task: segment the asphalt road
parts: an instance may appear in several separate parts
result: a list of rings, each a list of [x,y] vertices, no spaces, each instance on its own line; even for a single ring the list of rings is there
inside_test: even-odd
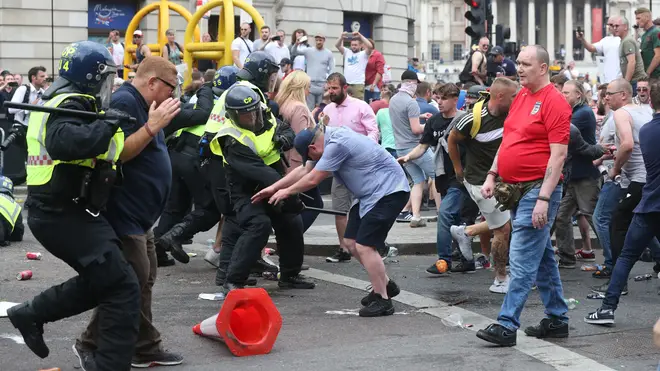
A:
[[[495,348],[476,338],[474,331],[496,318],[503,296],[487,292],[493,272],[481,271],[471,275],[458,274],[445,277],[429,277],[423,270],[435,260],[432,256],[403,256],[387,263],[388,272],[404,291],[395,304],[399,314],[385,318],[363,319],[350,313],[360,308],[359,300],[365,293],[367,276],[357,262],[338,264],[325,263],[322,257],[305,257],[312,269],[306,273],[318,281],[316,290],[296,291],[279,290],[274,282],[261,280],[258,284],[269,292],[285,323],[271,355],[240,358],[232,356],[222,343],[193,335],[192,326],[217,312],[222,303],[197,299],[199,293],[212,293],[218,290],[213,283],[214,271],[203,259],[206,240],[214,236],[212,231],[195,236],[195,243],[186,248],[200,254],[188,264],[160,269],[154,295],[154,322],[162,333],[165,347],[184,356],[186,362],[172,370],[213,370],[226,369],[283,371],[302,370],[426,370],[433,368],[461,371],[485,370],[536,371],[555,370],[655,370],[660,357],[651,340],[651,329],[658,316],[657,278],[644,282],[630,282],[630,294],[623,298],[615,326],[610,328],[585,324],[582,319],[587,312],[597,307],[599,302],[586,299],[590,286],[601,282],[578,270],[561,272],[567,297],[573,297],[581,301],[571,313],[571,335],[568,339],[547,342],[530,339],[519,332],[517,348]],[[75,274],[72,270],[47,252],[27,232],[25,241],[0,250],[0,301],[22,302],[53,284],[61,282]],[[70,349],[75,339],[85,327],[90,313],[46,325],[45,337],[52,354],[43,361],[10,337],[18,335],[7,319],[0,318],[0,370],[37,370],[58,367],[63,371],[76,369],[77,362]],[[536,324],[543,314],[538,292],[532,292],[522,317],[523,325]],[[467,328],[447,327],[440,320],[453,313],[460,313]],[[16,281],[15,274],[25,269],[33,269],[34,277],[28,281]],[[638,263],[633,274],[651,273],[651,263]],[[43,252],[42,261],[29,261],[24,258],[27,251]]]

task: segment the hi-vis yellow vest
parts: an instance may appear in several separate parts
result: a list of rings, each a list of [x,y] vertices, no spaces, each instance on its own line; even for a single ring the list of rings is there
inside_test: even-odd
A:
[[[226,119],[225,114],[226,113],[225,106],[225,102],[227,90],[225,90],[218,100],[215,101],[213,109],[207,122],[205,126],[204,132],[213,133],[217,133],[220,129]],[[245,81],[240,81],[235,84],[243,85],[249,87],[259,94],[262,102],[267,102],[266,98],[258,87],[249,82]],[[267,112],[270,112],[269,108]]]
[[[221,147],[219,143],[219,138],[226,136],[231,136],[239,142],[249,148],[259,156],[263,160],[266,165],[271,165],[280,160],[280,152],[275,146],[273,139],[276,128],[276,121],[269,130],[257,136],[251,131],[239,127],[227,118],[211,142],[210,147],[212,153],[223,158],[224,163],[227,163],[223,156]]]
[[[173,137],[175,138],[181,136],[182,132],[187,132],[192,134],[198,137],[201,137],[205,132],[205,126],[207,125],[195,125],[197,126],[188,127],[181,129],[180,129],[176,132],[175,133]],[[214,97],[216,102],[220,98],[218,97]],[[197,106],[196,102],[193,108],[195,110]]]
[[[21,212],[21,207],[13,198],[9,196],[4,194],[0,194],[0,213],[9,223],[11,227],[11,231],[13,231],[17,220]]]
[[[115,164],[118,160],[124,146],[124,135],[122,130],[118,129],[110,142],[109,147],[107,152],[92,159],[85,159],[70,161],[53,160],[48,153],[45,146],[46,132],[47,129],[46,124],[49,119],[49,113],[34,111],[30,115],[26,138],[28,149],[27,176],[27,186],[37,186],[47,184],[51,179],[55,166],[64,163],[87,167],[94,168],[96,159],[109,161]],[[44,106],[49,107],[57,107],[68,98],[77,97],[82,97],[92,101],[96,101],[94,97],[82,94],[60,94],[45,102]]]

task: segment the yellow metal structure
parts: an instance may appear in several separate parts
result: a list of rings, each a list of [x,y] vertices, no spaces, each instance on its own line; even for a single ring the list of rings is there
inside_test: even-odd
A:
[[[147,44],[152,53],[157,55],[161,55],[163,49],[167,43],[167,38],[165,33],[169,27],[169,13],[170,9],[185,18],[188,23],[187,30],[190,29],[190,36],[185,38],[187,40],[199,42],[200,38],[200,31],[197,25],[199,18],[193,24],[192,20],[193,16],[186,8],[176,3],[164,0],[152,3],[144,7],[137,12],[127,27],[125,38],[125,44],[124,65],[128,65],[133,64],[133,56],[136,51],[136,46],[133,41],[133,34],[138,28],[140,23],[145,16],[153,11],[158,10],[159,15],[158,28],[158,39],[156,44]],[[123,78],[127,80],[129,71],[125,68]],[[188,69],[192,69],[190,63]],[[188,30],[185,34],[188,35]]]
[[[184,80],[184,86],[186,86],[192,81],[192,70],[193,62],[198,59],[209,59],[218,61],[218,67],[233,64],[232,55],[230,48],[234,37],[234,31],[235,27],[234,18],[234,7],[241,9],[248,13],[252,18],[256,26],[256,30],[260,30],[264,24],[264,20],[254,7],[242,0],[211,0],[196,11],[188,23],[184,38],[184,62],[188,65]],[[204,15],[208,11],[216,7],[221,7],[218,25],[218,42],[214,42],[200,43],[198,37],[195,38],[196,26]]]

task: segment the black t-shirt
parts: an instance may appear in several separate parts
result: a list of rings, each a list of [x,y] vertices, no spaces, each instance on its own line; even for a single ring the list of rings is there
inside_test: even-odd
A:
[[[435,150],[438,144],[438,142],[445,134],[447,128],[455,117],[447,118],[443,117],[441,113],[437,113],[427,120],[422,136],[420,140],[420,144],[426,144]],[[447,189],[451,187],[463,187],[456,179],[453,165],[448,153],[442,147],[438,150],[442,151],[445,174],[440,176],[436,175],[436,190],[443,195],[445,194]],[[462,144],[459,144],[459,148],[461,153],[461,163],[465,164],[465,150]]]

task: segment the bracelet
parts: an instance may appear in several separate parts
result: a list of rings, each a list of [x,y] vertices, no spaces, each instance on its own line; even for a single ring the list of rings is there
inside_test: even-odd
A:
[[[151,129],[149,128],[148,123],[145,123],[143,127],[144,127],[147,132],[151,137],[155,137],[155,135]]]
[[[489,170],[487,173],[487,175],[491,175],[495,178],[497,178],[498,174],[496,172]]]
[[[551,201],[549,197],[540,196],[540,195],[536,198],[541,201],[549,202]]]

